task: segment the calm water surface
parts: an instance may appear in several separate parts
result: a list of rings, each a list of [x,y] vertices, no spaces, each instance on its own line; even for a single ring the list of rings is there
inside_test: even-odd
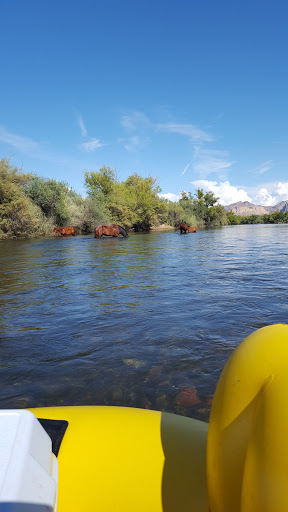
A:
[[[288,321],[287,309],[288,271],[288,225],[253,225],[249,226],[233,226],[186,235],[172,232],[133,234],[128,238],[96,240],[90,237],[0,241],[0,408],[60,405],[121,405],[157,409],[208,420],[211,402],[220,373],[231,352],[251,332],[265,325]]]

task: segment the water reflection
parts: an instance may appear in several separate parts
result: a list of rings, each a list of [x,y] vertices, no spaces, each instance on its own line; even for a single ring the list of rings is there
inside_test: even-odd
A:
[[[287,321],[287,278],[286,243],[288,226],[235,226],[183,236],[173,232],[164,233],[136,234],[128,238],[96,240],[89,237],[2,241],[0,247],[1,314],[0,321],[0,407],[30,407],[51,405],[98,404],[134,406],[174,412],[207,420],[215,387],[221,371],[233,348],[255,329],[268,324]]]

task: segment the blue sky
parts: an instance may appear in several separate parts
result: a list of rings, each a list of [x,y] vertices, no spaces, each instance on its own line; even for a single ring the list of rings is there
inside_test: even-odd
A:
[[[287,27],[288,5],[285,1],[159,0],[104,0],[0,0],[1,10],[0,50],[1,76],[0,113],[0,158],[5,157],[24,171],[67,182],[77,192],[85,194],[83,174],[85,170],[96,171],[104,165],[114,168],[120,181],[124,180],[133,173],[156,177],[164,195],[174,199],[183,191],[194,193],[196,188],[213,191],[223,204],[247,200],[257,204],[272,205],[288,198],[288,32]]]

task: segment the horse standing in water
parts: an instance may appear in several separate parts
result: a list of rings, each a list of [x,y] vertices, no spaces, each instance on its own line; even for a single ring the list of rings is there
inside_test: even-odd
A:
[[[60,237],[70,235],[74,236],[78,233],[77,232],[75,227],[55,227],[53,231],[54,236],[56,236],[58,233],[62,236]]]
[[[118,225],[114,224],[108,226],[102,225],[100,225],[95,228],[95,233],[94,238],[102,238],[103,234],[105,236],[109,236],[118,237],[120,233],[123,237],[127,238],[129,236],[128,235],[124,228]]]
[[[179,228],[180,230],[180,234],[187,233],[187,231],[190,232],[196,232],[196,227],[194,226],[190,226],[186,223],[180,223],[177,229],[176,228],[176,232]]]

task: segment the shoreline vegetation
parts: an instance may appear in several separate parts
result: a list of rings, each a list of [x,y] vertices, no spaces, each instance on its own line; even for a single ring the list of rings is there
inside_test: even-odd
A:
[[[213,192],[204,193],[202,189],[197,189],[193,197],[191,193],[181,192],[181,197],[177,203],[160,197],[161,190],[154,177],[143,178],[134,172],[124,181],[119,181],[115,170],[104,166],[97,172],[84,172],[84,184],[87,196],[83,197],[75,192],[67,183],[41,177],[31,173],[25,173],[16,167],[11,166],[8,159],[4,158],[0,161],[0,239],[24,237],[52,236],[54,226],[74,226],[80,234],[90,234],[98,224],[119,224],[129,231],[169,230],[178,226],[182,221],[199,228],[223,226],[228,224],[259,223],[288,223],[288,212],[275,212],[271,215],[240,217],[231,212],[226,213],[224,207],[218,203],[218,199]]]

